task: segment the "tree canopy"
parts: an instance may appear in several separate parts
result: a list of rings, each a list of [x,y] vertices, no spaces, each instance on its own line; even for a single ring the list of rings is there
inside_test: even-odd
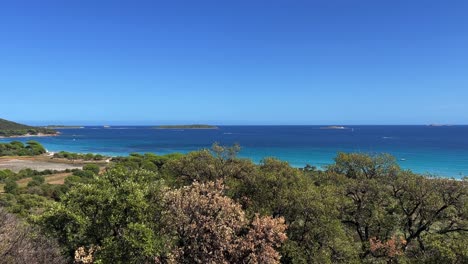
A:
[[[151,154],[132,154],[127,157],[114,158],[109,166],[103,171],[95,165],[88,165],[81,170],[77,170],[65,180],[65,184],[53,186],[44,182],[37,175],[27,187],[15,186],[14,181],[7,187],[0,203],[7,210],[24,216],[46,236],[56,239],[66,259],[74,259],[78,263],[364,263],[468,263],[468,202],[468,188],[466,179],[460,180],[427,177],[401,169],[390,155],[369,155],[358,153],[339,153],[334,162],[323,171],[310,167],[293,168],[286,162],[267,157],[259,164],[237,157],[239,146],[228,147],[214,145],[212,150],[202,150],[183,155],[177,154],[162,156]],[[6,171],[1,177],[6,182],[15,175]]]

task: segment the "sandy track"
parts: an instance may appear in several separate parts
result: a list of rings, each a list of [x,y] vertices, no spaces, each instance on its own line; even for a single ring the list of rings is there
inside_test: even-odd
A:
[[[39,161],[32,160],[8,159],[0,159],[0,169],[9,169],[16,172],[20,171],[22,169],[28,168],[39,171],[48,170],[46,169],[53,170],[77,169],[82,169],[82,164],[73,164],[53,162]]]

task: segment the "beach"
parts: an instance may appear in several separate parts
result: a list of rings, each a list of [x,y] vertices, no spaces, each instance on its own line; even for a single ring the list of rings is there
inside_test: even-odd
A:
[[[60,135],[60,132],[58,132],[54,134],[43,134],[45,133],[31,134],[20,135],[8,136],[9,137],[4,136],[0,136],[1,139],[17,138],[21,138],[38,137],[51,137]]]

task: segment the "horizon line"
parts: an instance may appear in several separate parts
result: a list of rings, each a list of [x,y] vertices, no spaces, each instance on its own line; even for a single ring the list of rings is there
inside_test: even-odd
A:
[[[374,124],[370,123],[356,124],[339,124],[334,123],[324,124],[221,124],[199,123],[190,123],[170,124],[166,123],[156,124],[124,124],[126,123],[116,124],[105,123],[95,124],[75,124],[69,123],[71,124],[59,124],[37,125],[32,126],[163,126],[168,125],[172,126],[185,125],[199,125],[222,126],[345,126],[343,127],[350,126],[424,126],[439,127],[462,126],[468,126],[468,124],[391,124],[393,123],[385,124]]]

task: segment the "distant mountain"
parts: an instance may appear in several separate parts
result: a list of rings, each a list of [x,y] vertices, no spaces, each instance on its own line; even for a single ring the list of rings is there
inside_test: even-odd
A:
[[[55,130],[37,127],[21,124],[11,121],[3,119],[0,118],[0,137],[8,137],[36,135],[49,135],[58,134]]]

